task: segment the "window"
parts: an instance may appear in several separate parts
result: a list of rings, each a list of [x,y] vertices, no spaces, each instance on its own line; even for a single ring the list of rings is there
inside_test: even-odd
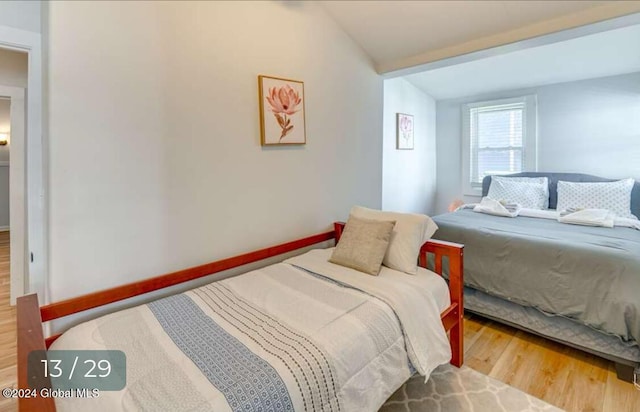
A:
[[[481,195],[482,181],[485,176],[510,174],[525,171],[535,171],[537,167],[536,128],[537,119],[536,100],[535,95],[516,98],[467,104],[462,107],[463,123],[463,185],[464,193],[468,195]]]

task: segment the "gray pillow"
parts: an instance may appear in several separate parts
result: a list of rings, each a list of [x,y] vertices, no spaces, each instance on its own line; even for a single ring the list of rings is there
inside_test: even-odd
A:
[[[378,275],[383,260],[388,247],[395,222],[391,221],[383,221],[358,218],[350,216],[346,224],[341,237],[329,261],[333,263],[354,269],[372,275]]]

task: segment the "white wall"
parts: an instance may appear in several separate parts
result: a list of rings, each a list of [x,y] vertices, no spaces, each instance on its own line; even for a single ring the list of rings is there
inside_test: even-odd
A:
[[[437,213],[445,212],[449,203],[458,198],[468,201],[478,201],[473,197],[462,196],[461,181],[461,103],[536,94],[538,103],[538,170],[550,172],[573,172],[590,174],[611,178],[633,177],[640,180],[640,99],[640,72],[623,75],[550,85],[546,86],[482,95],[459,99],[437,101]]]
[[[0,48],[0,85],[25,88],[27,87],[27,72],[28,58],[26,53],[19,52]],[[4,172],[6,175],[7,183],[5,188],[0,182],[0,227],[4,226],[8,226],[8,169]],[[10,131],[10,100],[0,100],[0,132]],[[10,157],[10,145],[5,146],[0,146],[0,162],[8,162]],[[5,202],[7,204],[6,215],[6,225],[5,223],[4,214],[2,206]],[[4,179],[4,174],[0,179]]]
[[[9,202],[10,198],[9,193],[9,165],[0,165],[0,229],[8,229],[10,225],[10,211]]]
[[[10,133],[11,127],[10,115],[10,111],[11,101],[7,97],[7,99],[0,97],[0,133]],[[10,156],[9,149],[10,145],[6,145],[4,146],[0,146],[0,163],[9,162]],[[0,85],[2,80],[2,76],[0,74]],[[0,190],[0,196],[3,194]]]
[[[10,131],[10,99],[6,98],[0,97],[0,133]]]
[[[27,54],[0,48],[0,85],[26,88],[27,84],[27,67],[28,61]],[[0,146],[0,188],[0,228],[5,228],[9,227],[9,201],[10,197],[9,186],[9,168],[8,163],[10,159],[10,144],[5,146]],[[10,120],[10,100],[0,99],[0,132],[5,132],[10,131],[11,127]],[[2,6],[0,6],[0,15],[2,15]]]
[[[9,228],[9,201],[10,197],[9,188],[9,168],[8,164],[9,158],[9,145],[5,146],[0,146],[0,228]],[[10,100],[6,99],[0,99],[0,133],[10,131]],[[0,75],[0,83],[2,79]]]
[[[19,52],[0,48],[0,85],[27,88],[27,80],[28,58],[26,53]]]
[[[0,26],[7,26],[15,28],[39,33],[41,30],[40,26],[41,6],[41,1],[28,1],[24,0],[20,1],[12,1],[4,0],[0,2]]]
[[[384,80],[384,114],[383,137],[383,189],[382,208],[388,210],[432,214],[435,206],[436,172],[436,105],[433,98],[402,78]],[[396,117],[397,113],[413,114],[414,118],[414,150],[396,150]]]
[[[382,166],[382,81],[365,55],[317,4],[307,3],[269,2],[50,2],[46,37],[48,50],[47,101],[50,154],[50,292],[53,301],[133,281],[323,231],[336,219],[345,219],[352,204],[380,207]],[[257,94],[257,77],[260,73],[305,81],[307,145],[299,147],[261,148]]]
[[[10,197],[9,188],[9,168],[8,164],[9,160],[9,145],[4,146],[0,146],[0,228],[4,228],[9,227],[9,201]],[[10,131],[10,100],[0,98],[0,133]]]

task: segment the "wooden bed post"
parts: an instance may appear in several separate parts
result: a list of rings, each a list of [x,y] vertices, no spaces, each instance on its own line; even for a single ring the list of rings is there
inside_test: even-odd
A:
[[[334,222],[335,242],[336,246],[337,245],[339,241],[343,231],[346,223],[344,222]]]
[[[28,376],[28,361],[30,353],[35,350],[45,350],[40,310],[37,295],[32,294],[17,298],[17,363],[18,389],[33,389],[29,383],[32,377]],[[38,396],[36,397],[22,397],[18,399],[18,406],[20,411],[55,411],[54,398]],[[51,388],[51,384],[48,377],[43,380],[45,387]]]
[[[457,311],[458,323],[450,330],[450,340],[452,352],[452,358],[451,363],[455,366],[459,367],[463,364],[464,352],[464,341],[463,343],[464,333],[463,325],[464,319],[464,309],[463,290],[464,286],[463,279],[463,247],[459,247],[458,253],[452,253],[449,257],[449,269],[450,267],[449,281],[451,301],[458,304],[458,313]]]
[[[455,366],[459,367],[463,364],[464,356],[464,345],[463,341],[464,335],[463,322],[464,310],[463,287],[464,289],[463,268],[463,253],[464,245],[443,241],[430,239],[422,246],[419,257],[419,265],[427,269],[427,254],[430,253],[434,254],[434,272],[442,276],[443,263],[442,259],[444,255],[448,258],[449,268],[449,285],[451,305],[441,316],[445,329],[450,332],[450,342],[452,353],[452,358],[450,363]]]

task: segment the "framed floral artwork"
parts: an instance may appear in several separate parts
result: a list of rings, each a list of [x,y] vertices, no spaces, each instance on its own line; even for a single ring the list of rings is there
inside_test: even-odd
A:
[[[401,113],[397,113],[396,117],[397,145],[397,149],[404,150],[414,150],[414,126],[413,115],[410,115]]]
[[[306,144],[304,86],[304,82],[261,75],[258,77],[259,89],[259,99],[261,130],[261,142],[262,146],[273,145],[299,145]]]

